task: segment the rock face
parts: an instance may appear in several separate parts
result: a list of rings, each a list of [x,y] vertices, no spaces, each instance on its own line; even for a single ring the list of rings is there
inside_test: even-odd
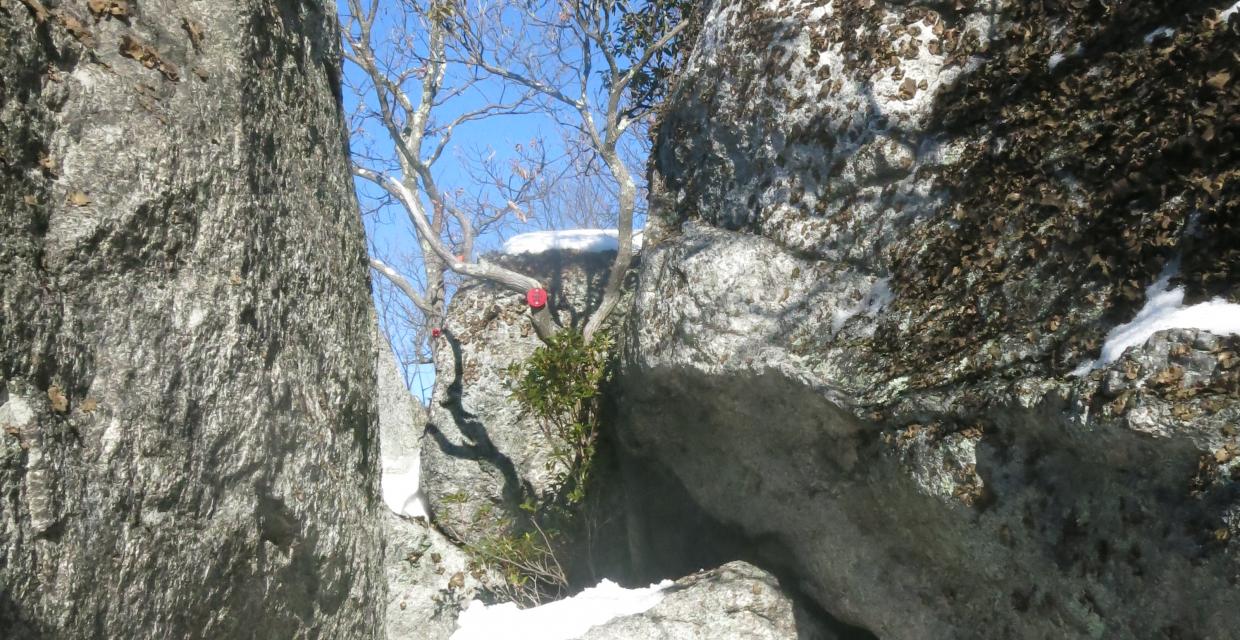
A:
[[[447,640],[453,633],[460,610],[493,580],[500,579],[472,568],[468,556],[424,520],[407,520],[389,513],[383,515],[387,543],[385,565],[389,590],[385,627],[387,640]]]
[[[384,503],[394,515],[409,518],[428,518],[426,500],[420,486],[421,463],[420,446],[428,415],[427,410],[413,398],[403,379],[394,353],[381,333],[376,330],[376,339],[382,345],[376,365],[378,416],[382,470],[381,486]]]
[[[175,637],[180,638],[376,638],[381,632],[383,601],[373,363],[372,317],[363,236],[346,161],[334,7],[317,2],[251,0],[213,3],[4,1],[0,9],[0,452],[0,636],[11,638]]]
[[[1240,339],[1192,330],[1162,331],[1113,362],[1098,361],[1109,332],[1136,317],[1165,274],[1190,303],[1240,301],[1240,167],[1236,152],[1240,87],[1231,70],[1240,40],[1240,15],[1218,2],[1173,7],[1162,3],[884,2],[772,2],[719,0],[710,12],[684,77],[666,107],[655,152],[651,221],[619,378],[619,438],[627,454],[668,470],[700,508],[762,545],[765,562],[784,567],[830,615],[886,638],[1225,637],[1240,623],[1239,473]]]
[[[519,513],[518,507],[525,499],[548,491],[554,474],[548,469],[553,443],[549,443],[538,426],[508,395],[506,367],[526,360],[541,343],[527,317],[528,308],[522,296],[495,286],[476,282],[464,285],[454,295],[437,349],[436,382],[430,409],[430,419],[422,445],[423,465],[422,481],[435,522],[461,542],[475,542],[499,531],[498,521]],[[564,326],[582,327],[601,296],[603,282],[614,253],[551,251],[543,254],[499,257],[505,266],[547,281],[551,297],[549,304]]]
[[[454,630],[459,611],[487,582],[498,578],[472,568],[467,554],[430,525],[418,481],[420,470],[419,446],[428,413],[411,395],[400,374],[394,354],[381,335],[377,338],[384,344],[377,361],[378,401],[381,458],[383,462],[382,493],[387,508],[381,516],[385,542],[384,567],[388,587],[385,626],[386,640],[447,640]]]
[[[835,636],[828,636],[797,610],[793,602],[783,593],[774,577],[752,565],[742,562],[732,562],[716,569],[682,578],[666,590],[663,601],[641,614],[619,618],[590,630],[581,640],[712,640],[720,638],[735,640],[826,640]]]

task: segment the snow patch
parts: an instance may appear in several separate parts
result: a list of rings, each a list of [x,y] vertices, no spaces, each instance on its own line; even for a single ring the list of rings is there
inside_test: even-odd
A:
[[[1185,291],[1183,287],[1170,288],[1170,280],[1177,272],[1177,265],[1173,262],[1155,282],[1146,289],[1146,303],[1132,321],[1114,328],[1108,333],[1099,359],[1083,363],[1072,372],[1072,376],[1082,376],[1107,365],[1120,358],[1128,348],[1142,345],[1157,332],[1172,329],[1194,329],[1222,335],[1240,334],[1240,304],[1229,303],[1219,298],[1187,307],[1183,305]]]
[[[674,583],[668,579],[646,588],[625,589],[605,578],[598,586],[584,590],[575,596],[528,609],[518,609],[514,602],[487,606],[476,600],[471,601],[458,618],[458,627],[449,640],[569,640],[579,637],[591,628],[605,623],[615,618],[642,613],[658,604],[664,596],[663,591]]]
[[[836,335],[850,319],[858,315],[863,314],[874,319],[895,297],[890,287],[890,282],[888,278],[883,278],[875,281],[864,297],[855,306],[845,309],[836,309],[832,314],[832,336]]]
[[[1157,40],[1174,36],[1176,30],[1169,27],[1163,27],[1156,29],[1145,36],[1143,40],[1146,45],[1151,45]]]
[[[619,231],[613,229],[575,229],[571,230],[540,231],[520,234],[505,241],[502,248],[503,253],[510,255],[525,254],[539,254],[552,250],[562,250],[584,252],[595,252],[616,251],[619,245],[618,240]],[[641,249],[643,232],[639,230],[633,234],[633,250]]]
[[[1220,21],[1227,22],[1230,18],[1230,17],[1240,11],[1240,1],[1237,1],[1228,8],[1224,10],[1220,13]]]
[[[381,485],[383,501],[394,514],[411,518],[430,518],[425,495],[420,489],[420,454],[412,457],[399,457],[392,459],[384,458]]]

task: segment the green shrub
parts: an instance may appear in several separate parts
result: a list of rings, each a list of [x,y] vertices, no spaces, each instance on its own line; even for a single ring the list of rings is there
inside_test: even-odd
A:
[[[515,363],[508,368],[510,396],[521,405],[526,413],[534,417],[552,446],[551,470],[554,474],[553,502],[570,505],[578,503],[584,498],[599,430],[600,390],[609,370],[608,363],[614,342],[606,333],[601,332],[588,342],[576,330],[563,330],[541,346],[524,363]]]
[[[582,509],[599,434],[600,390],[607,377],[613,342],[608,335],[599,335],[587,342],[579,331],[563,330],[537,349],[526,361],[509,366],[507,383],[513,399],[520,404],[526,415],[533,417],[552,448],[548,469],[554,474],[550,490],[543,495],[530,497],[520,506],[524,518],[502,520],[497,528],[501,532],[466,547],[474,563],[503,576],[503,584],[488,587],[495,597],[529,606],[565,595],[569,579],[559,556],[574,532],[588,529],[591,525]],[[490,514],[477,514],[478,519],[490,519]]]

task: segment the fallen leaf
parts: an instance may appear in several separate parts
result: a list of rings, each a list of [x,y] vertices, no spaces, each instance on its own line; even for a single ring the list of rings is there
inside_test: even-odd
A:
[[[918,88],[917,82],[910,77],[906,77],[900,86],[898,93],[901,100],[909,100],[916,96]]]
[[[1212,73],[1207,76],[1206,83],[1210,86],[1218,90],[1223,90],[1231,80],[1231,75],[1229,71],[1221,70],[1216,72]]]
[[[42,23],[46,22],[49,16],[48,10],[37,0],[22,0],[23,4],[25,4],[34,16],[36,23],[42,24]]]
[[[81,21],[74,16],[66,14],[58,10],[55,14],[56,21],[77,40],[86,47],[94,47],[93,35]]]
[[[204,37],[203,32],[203,25],[185,16],[182,21],[182,28],[187,34],[195,51],[200,51]]]
[[[68,411],[68,400],[60,386],[53,385],[47,390],[47,394],[52,410],[58,413],[64,413]]]
[[[41,153],[38,162],[41,169],[46,173],[54,177],[57,175],[56,166],[56,158],[50,154],[45,153]]]
[[[145,68],[157,70],[169,80],[175,81],[179,79],[179,71],[175,65],[162,59],[159,53],[151,46],[129,35],[124,35],[118,48],[121,55],[135,60],[143,64]]]
[[[92,397],[87,397],[80,405],[80,409],[85,413],[92,413],[98,409],[98,401]]]

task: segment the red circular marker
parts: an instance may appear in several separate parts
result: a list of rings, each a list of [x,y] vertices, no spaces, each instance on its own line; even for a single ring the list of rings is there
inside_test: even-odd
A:
[[[442,333],[440,328],[435,327],[437,328],[432,328],[431,333],[432,337],[436,338],[440,337]]]
[[[527,291],[526,298],[527,303],[531,308],[536,310],[544,308],[547,303],[547,293],[545,289],[539,288],[532,288]]]

